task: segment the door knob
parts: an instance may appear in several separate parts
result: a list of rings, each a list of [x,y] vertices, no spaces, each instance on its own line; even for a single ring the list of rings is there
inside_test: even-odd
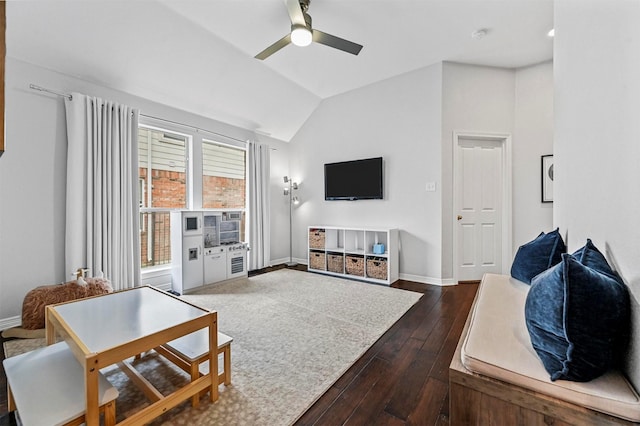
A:
[[[458,215],[457,218],[458,221],[462,219],[462,216],[460,215]]]

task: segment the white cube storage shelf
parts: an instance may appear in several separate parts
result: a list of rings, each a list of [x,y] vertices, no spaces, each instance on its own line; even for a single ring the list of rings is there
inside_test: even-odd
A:
[[[398,262],[398,228],[384,229],[352,228],[326,226],[309,226],[308,231],[308,270],[314,272],[388,285],[398,280],[399,273]],[[384,253],[374,253],[375,244],[384,244]]]

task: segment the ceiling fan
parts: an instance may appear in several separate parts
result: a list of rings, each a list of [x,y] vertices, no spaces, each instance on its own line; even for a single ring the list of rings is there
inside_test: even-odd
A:
[[[292,43],[299,46],[308,46],[312,41],[318,43],[341,50],[354,55],[358,55],[363,46],[352,42],[323,32],[312,28],[312,18],[307,12],[311,0],[285,0],[291,22],[291,32],[255,56],[256,59],[264,60],[284,47]]]

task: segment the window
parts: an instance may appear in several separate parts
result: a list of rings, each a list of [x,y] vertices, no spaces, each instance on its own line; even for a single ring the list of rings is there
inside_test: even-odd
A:
[[[245,241],[245,216],[244,212],[246,201],[246,182],[245,178],[246,166],[246,150],[236,147],[222,144],[207,140],[203,140],[202,149],[203,165],[202,188],[202,202],[203,208],[227,209],[242,209],[240,228],[240,241]]]
[[[189,136],[149,127],[139,126],[139,146],[138,159],[139,163],[140,199],[140,223],[141,267],[146,267],[167,264],[171,264],[170,233],[170,224],[169,209],[187,208],[187,184],[188,180],[187,169],[187,162],[189,151]]]
[[[245,150],[205,140],[202,145],[203,157],[203,181],[202,186],[203,208],[224,208],[245,209],[245,179]]]
[[[244,242],[246,179],[245,148],[241,144],[225,143],[203,139],[202,134],[192,128],[146,117],[140,125],[138,133],[139,149],[139,187],[141,267],[145,268],[171,264],[171,246],[170,211],[178,209],[218,209],[224,211],[242,211],[240,227],[240,238]],[[196,169],[198,176],[191,172]]]

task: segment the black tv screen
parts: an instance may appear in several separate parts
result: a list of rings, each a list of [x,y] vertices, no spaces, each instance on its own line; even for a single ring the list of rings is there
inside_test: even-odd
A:
[[[325,180],[325,200],[348,200],[379,199],[383,199],[383,161],[382,157],[373,158],[342,162],[330,163],[324,165]]]

